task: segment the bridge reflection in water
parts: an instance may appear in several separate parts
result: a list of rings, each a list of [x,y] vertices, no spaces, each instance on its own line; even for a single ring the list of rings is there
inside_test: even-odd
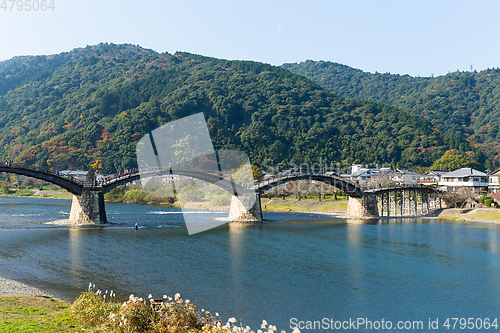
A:
[[[361,188],[358,184],[334,175],[293,173],[250,185],[238,184],[229,179],[224,179],[223,175],[189,171],[173,171],[169,168],[157,168],[138,171],[107,177],[103,180],[90,182],[48,171],[37,170],[15,165],[0,166],[0,172],[12,173],[40,179],[58,185],[73,194],[73,199],[69,224],[103,224],[107,222],[105,209],[104,194],[117,187],[148,177],[182,176],[204,181],[218,186],[232,195],[230,216],[231,221],[248,222],[262,222],[260,195],[277,186],[293,181],[301,180],[318,181],[331,185],[345,192],[350,197],[346,217],[353,218],[371,218],[385,216],[420,216],[429,214],[436,210],[440,209],[442,205],[440,192],[431,187],[401,186],[381,188]],[[247,210],[238,197],[238,193],[244,193],[249,190],[255,193],[257,199],[253,207]]]

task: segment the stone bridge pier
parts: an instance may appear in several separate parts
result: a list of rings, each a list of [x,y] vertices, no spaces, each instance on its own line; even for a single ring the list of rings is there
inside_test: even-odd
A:
[[[69,221],[72,224],[92,224],[99,225],[107,223],[106,212],[105,213],[104,193],[101,191],[92,191],[84,189],[81,195],[73,195],[73,199],[71,209]]]
[[[346,217],[351,218],[370,218],[379,216],[378,210],[377,199],[376,195],[370,194],[365,194],[359,198],[351,197],[350,195],[347,208]]]
[[[255,222],[261,222],[263,221],[261,205],[261,200],[260,193],[256,193],[256,198],[255,202],[251,208],[247,209],[249,205],[245,204],[245,200],[249,200],[246,196],[241,197],[232,195],[229,217],[230,222],[248,222],[246,223]]]

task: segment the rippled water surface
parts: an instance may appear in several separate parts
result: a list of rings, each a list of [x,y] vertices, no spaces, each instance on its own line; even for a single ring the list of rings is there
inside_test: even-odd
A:
[[[188,236],[182,216],[178,209],[126,204],[106,204],[108,219],[114,224],[104,228],[76,228],[48,225],[43,222],[69,217],[71,200],[1,197],[0,202],[0,274],[49,291],[71,301],[87,288],[89,281],[104,290],[114,290],[123,300],[131,293],[138,295],[173,295],[178,292],[203,308],[220,313],[224,319],[233,316],[255,329],[259,329],[262,318],[289,332],[290,319],[307,320],[366,318],[373,320],[421,320],[427,325],[429,319],[452,317],[493,318],[500,315],[500,230],[495,225],[479,224],[456,224],[427,220],[383,221],[367,224],[349,224],[346,220],[298,214],[266,213],[265,218],[271,221],[257,225],[227,224],[200,234]],[[136,221],[141,228],[136,231],[133,227]]]

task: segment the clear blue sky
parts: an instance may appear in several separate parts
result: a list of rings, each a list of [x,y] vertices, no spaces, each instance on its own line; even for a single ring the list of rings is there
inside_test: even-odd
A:
[[[52,54],[103,42],[138,44],[156,51],[173,53],[183,51],[226,59],[253,60],[278,65],[287,62],[300,62],[308,59],[333,61],[371,72],[386,72],[421,76],[440,75],[457,70],[469,70],[472,64],[476,70],[500,66],[500,19],[500,1],[418,0],[327,1],[259,0],[246,1],[142,0],[138,1],[54,0],[55,10],[43,12],[9,11],[11,3],[7,0],[7,12],[0,8],[0,61],[19,55]]]

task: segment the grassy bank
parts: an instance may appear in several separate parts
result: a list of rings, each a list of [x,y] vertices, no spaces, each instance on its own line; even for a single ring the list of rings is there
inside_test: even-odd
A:
[[[319,202],[316,198],[316,200],[279,199],[272,199],[262,198],[261,202],[263,211],[278,212],[305,212],[328,213],[346,213],[348,200],[328,200]]]
[[[69,304],[63,301],[45,297],[11,296],[0,296],[0,332],[73,332],[81,332],[82,326],[72,319]]]
[[[487,222],[488,223],[500,223],[500,209],[490,208],[466,209],[453,208],[449,208],[444,210],[438,216],[439,218],[457,221]]]
[[[113,293],[90,290],[84,293],[71,305],[62,301],[44,297],[8,296],[0,296],[0,332],[79,332],[83,331],[96,332],[149,332],[153,333],[202,332],[224,333],[239,332],[254,333],[249,327],[244,327],[234,318],[229,318],[227,322],[223,322],[217,313],[213,314],[203,309],[199,310],[195,305],[188,300],[181,299],[178,293],[174,298],[165,296],[159,299],[155,299],[150,295],[147,300],[130,294],[129,300],[121,304],[113,300]],[[263,321],[261,328],[266,332],[277,332],[276,327]],[[294,329],[294,333],[301,332]]]

